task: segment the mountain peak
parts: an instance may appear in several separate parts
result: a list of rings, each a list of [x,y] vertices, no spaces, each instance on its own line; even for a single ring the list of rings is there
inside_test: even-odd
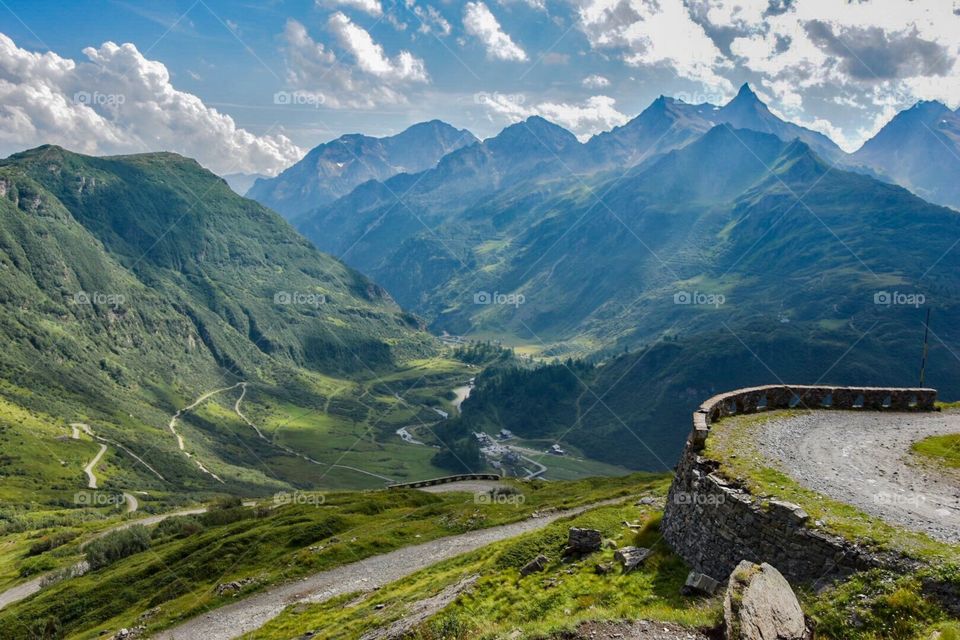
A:
[[[560,126],[547,120],[539,115],[534,115],[520,122],[515,123],[507,127],[491,140],[499,142],[532,139],[537,142],[555,148],[578,143],[574,134]]]
[[[737,95],[734,100],[746,100],[760,102],[760,101],[757,95],[752,89],[749,84],[745,82],[740,88]]]
[[[921,100],[914,104],[906,113],[913,112],[936,117],[937,116],[949,113],[953,113],[946,105],[939,101],[935,100]]]

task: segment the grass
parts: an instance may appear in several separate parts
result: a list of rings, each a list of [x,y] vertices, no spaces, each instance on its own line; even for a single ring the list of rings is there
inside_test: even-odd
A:
[[[938,465],[952,469],[960,469],[960,434],[950,434],[946,435],[931,436],[912,444],[912,451],[928,461]]]
[[[874,570],[858,574],[818,595],[804,598],[808,611],[817,624],[817,637],[840,640],[928,640],[936,630],[941,632],[940,640],[959,639],[960,623],[923,595],[920,579],[915,575],[901,575],[882,570]]]
[[[261,629],[248,635],[247,639],[274,640],[291,638],[310,630],[316,638],[354,638],[403,618],[413,605],[473,576],[478,576],[476,582],[450,604],[427,619],[409,637],[427,639],[487,639],[509,637],[535,638],[571,629],[584,620],[637,618],[678,623],[692,627],[714,626],[720,618],[720,598],[705,599],[684,597],[679,594],[689,568],[664,545],[658,531],[660,513],[631,506],[614,506],[595,509],[570,520],[557,522],[543,529],[440,563],[358,599],[354,594],[318,604],[293,606]],[[598,563],[615,563],[612,549],[604,549],[575,562],[562,562],[559,555],[570,525],[596,528],[620,546],[631,544],[655,550],[638,570],[626,575],[618,567],[603,576],[594,570]],[[541,552],[551,559],[544,572],[520,577],[519,568]],[[623,526],[623,521],[639,519],[646,523],[643,529],[635,532]]]
[[[670,481],[666,476],[641,474],[623,478],[586,480],[574,483],[515,483],[525,500],[520,504],[479,504],[471,493],[430,494],[414,491],[345,492],[296,494],[304,499],[277,506],[270,500],[256,507],[232,507],[189,518],[200,526],[181,528],[189,534],[167,534],[154,539],[151,548],[81,577],[65,580],[42,590],[39,594],[0,611],[0,627],[12,638],[31,637],[55,622],[64,638],[94,638],[104,631],[135,626],[141,613],[160,607],[150,621],[151,632],[227,602],[231,596],[218,596],[214,590],[218,583],[253,578],[244,594],[413,543],[524,519],[537,510],[566,508],[610,498],[651,491],[664,494]],[[75,561],[82,538],[78,538],[63,559]]]

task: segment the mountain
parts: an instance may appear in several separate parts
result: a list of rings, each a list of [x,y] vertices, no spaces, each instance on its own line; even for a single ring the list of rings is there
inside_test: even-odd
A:
[[[224,181],[188,159],[168,152],[95,159],[48,145],[0,160],[0,333],[6,346],[0,354],[0,412],[6,425],[0,434],[5,453],[0,465],[6,488],[28,486],[45,473],[58,486],[65,491],[79,486],[82,464],[42,467],[47,459],[74,460],[83,445],[64,442],[70,422],[83,422],[112,443],[106,474],[108,486],[190,491],[216,487],[247,494],[307,483],[319,476],[316,465],[289,452],[293,444],[321,460],[345,455],[358,430],[371,435],[366,419],[389,423],[394,394],[385,388],[375,393],[361,381],[396,373],[401,361],[435,353],[434,343],[380,286],[315,248],[273,211],[233,193]],[[206,392],[224,388],[223,396],[179,421],[186,444],[181,452],[168,424],[175,413]],[[225,391],[245,381],[244,416],[254,416],[273,441],[261,437],[232,410],[240,390]],[[272,431],[298,415],[297,427],[292,436]],[[139,452],[143,464],[123,452]],[[211,407],[222,402],[222,414]]]
[[[685,145],[714,126],[714,115],[720,108],[710,104],[691,105],[669,97],[661,96],[639,115],[624,125],[592,137],[586,144],[589,153],[598,164],[614,166],[631,166],[662,152]]]
[[[960,182],[956,179],[960,172],[960,114],[935,101],[923,101],[898,114],[854,154],[854,158],[884,173],[928,200],[960,209]]]
[[[748,85],[744,84],[734,98],[722,107],[707,103],[693,105],[662,95],[638,116],[624,125],[594,136],[586,144],[592,158],[598,165],[606,167],[628,167],[654,156],[688,144],[716,125],[726,124],[736,129],[745,129],[772,134],[785,141],[800,139],[825,158],[846,165],[851,164],[847,154],[825,135],[783,120],[773,114]]]
[[[725,123],[735,128],[752,130],[775,135],[785,141],[797,138],[804,142],[825,159],[835,161],[846,159],[846,154],[826,135],[783,120],[771,113],[766,104],[762,102],[746,82],[740,89],[736,97],[717,111],[711,119],[715,124]]]
[[[414,125],[394,136],[376,138],[359,134],[348,134],[314,148],[301,160],[274,178],[262,178],[256,181],[245,195],[291,218],[330,202],[369,180],[383,181],[398,173],[417,173],[434,166],[439,159],[450,152],[475,143],[477,139],[468,130],[458,130],[438,119]]]
[[[222,176],[233,191],[239,195],[245,195],[255,182],[260,179],[269,179],[270,177],[265,174],[257,173],[233,173]]]
[[[366,273],[378,273],[387,279],[383,282],[393,294],[417,305],[422,302],[428,288],[439,285],[451,272],[465,267],[458,249],[461,241],[455,220],[466,212],[477,210],[461,227],[467,232],[476,224],[489,224],[485,204],[502,193],[513,193],[528,205],[552,193],[552,183],[574,179],[576,169],[590,164],[583,147],[572,133],[542,118],[535,116],[506,128],[497,136],[448,154],[433,168],[418,174],[400,174],[382,183],[369,181],[346,196],[293,220],[300,230],[323,250],[338,256]],[[440,237],[431,229],[453,223]]]
[[[922,340],[923,301],[935,305],[936,332],[946,345],[959,338],[954,327],[960,326],[960,256],[949,250],[960,229],[960,216],[874,177],[837,168],[802,141],[721,124],[680,148],[649,158],[623,174],[574,174],[551,167],[547,150],[532,177],[508,179],[497,189],[462,189],[456,185],[495,184],[497,160],[436,179],[450,157],[426,174],[401,178],[415,184],[401,202],[372,182],[319,212],[303,230],[321,246],[383,283],[402,305],[425,317],[438,332],[501,339],[547,356],[610,355],[655,347],[656,365],[636,360],[637,376],[609,400],[634,407],[621,418],[658,452],[678,450],[683,438],[664,417],[688,411],[716,379],[758,383],[771,377],[812,382],[825,375],[833,383],[915,384],[914,358]],[[599,434],[624,434],[616,418],[599,409],[573,444],[606,462],[649,467],[654,459],[635,438],[622,442]],[[947,397],[960,394],[960,378],[951,366],[952,356],[938,344],[927,375]],[[569,144],[552,161],[574,169],[584,152]],[[562,432],[575,422],[575,412],[556,422]],[[478,154],[478,145],[457,154]],[[758,363],[745,344],[763,359]],[[524,157],[536,155],[524,146]]]

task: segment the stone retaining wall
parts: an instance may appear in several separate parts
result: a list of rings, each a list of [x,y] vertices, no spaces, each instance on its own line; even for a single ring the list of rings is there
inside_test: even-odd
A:
[[[873,553],[846,540],[817,529],[809,521],[809,517],[798,505],[751,495],[745,488],[729,482],[717,473],[720,463],[701,455],[712,423],[730,415],[791,408],[879,411],[935,411],[936,390],[921,388],[867,388],[772,385],[738,390],[715,396],[704,403],[693,415],[693,429],[681,458],[669,493],[662,525],[663,535],[672,548],[693,568],[718,580],[725,580],[740,561],[767,562],[778,568],[792,583],[819,585],[867,568],[880,566],[910,569],[915,563],[897,555]]]

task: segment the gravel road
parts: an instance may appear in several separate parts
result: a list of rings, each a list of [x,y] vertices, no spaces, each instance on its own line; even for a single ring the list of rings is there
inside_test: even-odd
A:
[[[960,542],[960,478],[947,476],[917,464],[910,452],[911,444],[928,436],[960,432],[960,413],[887,413],[844,411],[819,411],[786,419],[774,420],[764,424],[757,436],[758,447],[763,455],[780,463],[780,469],[802,485],[830,497],[855,506],[890,523],[926,533],[939,540],[955,543]]]
[[[424,487],[418,490],[431,493],[467,492],[470,493],[485,493],[498,488],[507,488],[513,486],[506,483],[492,480],[465,480],[449,483]]]
[[[622,502],[623,498],[601,502],[567,511],[556,512],[510,524],[442,538],[421,544],[402,548],[313,575],[295,582],[280,585],[198,616],[182,624],[152,636],[155,640],[229,640],[259,628],[278,615],[289,605],[302,602],[320,602],[348,592],[370,590],[400,579],[430,565],[505,539],[542,528],[560,518],[578,514],[592,508]]]

